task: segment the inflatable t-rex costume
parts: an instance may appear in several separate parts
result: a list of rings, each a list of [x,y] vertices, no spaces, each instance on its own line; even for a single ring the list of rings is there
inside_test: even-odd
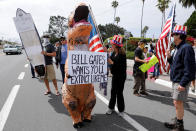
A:
[[[67,76],[65,79],[65,83],[62,88],[62,99],[63,103],[67,109],[71,116],[73,120],[73,124],[74,128],[79,128],[84,125],[82,123],[83,121],[90,122],[91,122],[91,112],[96,102],[96,98],[94,92],[94,86],[91,84],[70,85],[65,84],[69,78],[68,71],[68,60],[70,59],[67,59],[65,65],[65,75]],[[68,52],[70,51],[69,50],[88,51],[88,39],[92,28],[91,23],[87,22],[89,10],[88,8],[89,7],[84,4],[80,4],[75,10],[74,14],[70,16],[68,24],[70,28],[67,35],[68,46]]]

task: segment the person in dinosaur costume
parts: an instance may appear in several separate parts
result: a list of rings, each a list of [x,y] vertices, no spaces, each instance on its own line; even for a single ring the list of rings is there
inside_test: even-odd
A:
[[[68,67],[69,69],[68,64],[69,59],[67,59],[65,65],[65,77],[66,75],[64,82],[65,82],[62,88],[62,101],[65,106],[70,114],[73,121],[73,127],[76,128],[80,128],[83,126],[83,122],[91,122],[91,114],[92,110],[95,105],[96,101],[96,98],[94,92],[94,88],[93,84],[68,85],[67,82],[68,78],[69,80]],[[69,30],[67,34],[68,49],[68,53],[70,50],[79,51],[89,51],[88,44],[88,39],[92,28],[91,23],[87,22],[89,11],[88,7],[84,4],[80,4],[71,15],[69,18],[68,27],[69,25]]]

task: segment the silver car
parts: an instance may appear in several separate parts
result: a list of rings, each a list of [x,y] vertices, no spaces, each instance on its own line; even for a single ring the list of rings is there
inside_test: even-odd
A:
[[[21,54],[22,53],[22,49],[21,46],[11,45],[6,45],[5,47],[4,45],[3,52],[7,54],[5,55],[12,54]]]

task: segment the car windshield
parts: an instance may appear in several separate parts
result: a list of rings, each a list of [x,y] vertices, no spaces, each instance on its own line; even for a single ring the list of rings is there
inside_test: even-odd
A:
[[[16,47],[12,45],[10,46],[8,47],[10,48],[14,48]]]

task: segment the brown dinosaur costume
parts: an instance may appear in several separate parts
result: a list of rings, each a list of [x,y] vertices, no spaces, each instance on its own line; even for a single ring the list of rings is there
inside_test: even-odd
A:
[[[67,77],[65,79],[65,83],[62,88],[62,92],[63,96],[62,97],[62,101],[65,106],[70,114],[73,120],[74,128],[79,128],[84,125],[82,123],[83,121],[90,122],[91,122],[91,112],[96,102],[96,98],[94,92],[94,86],[91,84],[70,85],[67,85],[67,79],[69,79],[68,70],[68,60],[70,59],[67,59],[65,65],[65,73]],[[92,28],[91,24],[87,22],[88,15],[89,11],[88,8],[89,7],[84,4],[80,4],[76,9],[74,13],[74,14],[71,15],[69,19],[69,23],[68,23],[70,28],[67,35],[68,44],[68,52],[70,51],[69,50],[88,51],[88,39]]]

